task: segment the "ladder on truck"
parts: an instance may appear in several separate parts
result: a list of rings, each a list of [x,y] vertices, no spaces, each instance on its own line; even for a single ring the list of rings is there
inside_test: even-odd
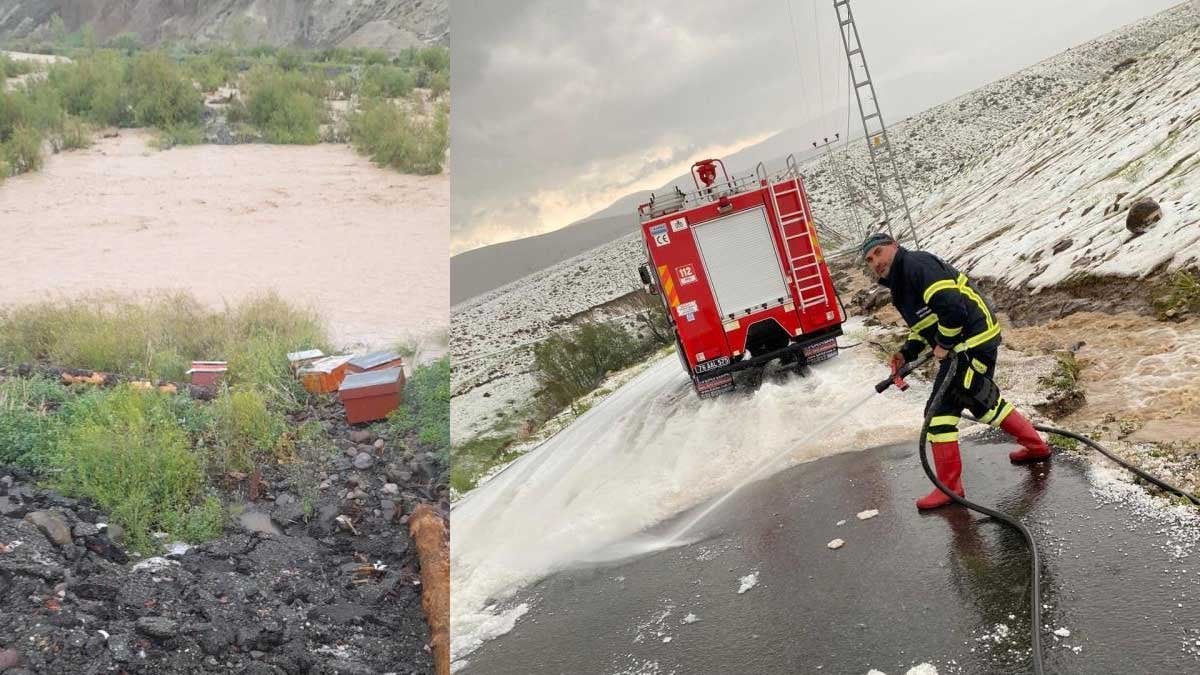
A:
[[[872,167],[875,176],[878,195],[884,224],[890,234],[899,241],[910,241],[920,249],[920,244],[907,201],[904,184],[879,106],[877,96],[870,75],[849,0],[834,0],[834,6],[845,51],[849,70],[850,85],[857,100]],[[907,227],[907,232],[894,232],[892,225],[892,216],[902,217]],[[865,99],[863,94],[865,88],[867,95]]]
[[[800,192],[799,179],[793,175],[789,180],[770,184],[768,188],[774,212],[777,218],[789,268],[790,285],[794,287],[802,312],[812,307],[829,305],[829,299],[822,274],[816,245],[812,237],[812,219],[806,208]],[[791,210],[781,210],[779,198],[794,194],[798,208]],[[793,255],[794,248],[805,252]]]

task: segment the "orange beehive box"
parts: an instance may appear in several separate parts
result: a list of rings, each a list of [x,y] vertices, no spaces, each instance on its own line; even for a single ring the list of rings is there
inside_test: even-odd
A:
[[[191,368],[187,372],[193,385],[205,387],[213,387],[217,382],[227,371],[227,362],[223,361],[192,361]]]
[[[306,390],[312,393],[332,393],[338,390],[347,372],[347,363],[353,357],[349,355],[341,355],[322,358],[300,369],[299,375]]]
[[[384,370],[397,367],[402,368],[403,362],[401,355],[394,351],[380,351],[354,357],[348,364],[349,373],[358,373]]]
[[[383,419],[401,404],[404,384],[404,376],[402,368],[397,367],[383,370],[347,374],[338,390],[340,398],[346,410],[347,420],[352,424]]]

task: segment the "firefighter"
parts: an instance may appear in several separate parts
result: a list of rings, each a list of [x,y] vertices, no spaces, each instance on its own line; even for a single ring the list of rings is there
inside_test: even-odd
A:
[[[891,236],[882,233],[869,236],[861,247],[862,256],[882,285],[890,289],[892,302],[910,328],[908,338],[899,351],[891,356],[889,363],[894,375],[905,363],[915,360],[926,348],[932,348],[934,357],[941,361],[934,388],[939,388],[948,370],[948,357],[956,358],[958,365],[954,381],[947,390],[933,416],[928,434],[938,478],[958,495],[964,496],[957,426],[964,407],[982,422],[998,427],[1016,438],[1022,448],[1010,453],[1010,461],[1018,464],[1046,460],[1050,455],[1050,448],[1024,416],[1002,398],[994,380],[1001,327],[986,300],[971,285],[967,277],[939,258],[924,251],[912,251],[899,246]],[[918,509],[932,509],[951,503],[951,499],[936,488],[916,503]]]

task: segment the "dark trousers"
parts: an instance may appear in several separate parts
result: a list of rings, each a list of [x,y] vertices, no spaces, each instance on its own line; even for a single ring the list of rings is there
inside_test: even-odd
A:
[[[951,353],[940,365],[934,384],[934,394],[940,388],[948,373],[950,359],[955,359],[957,363],[954,381],[950,384],[934,412],[928,436],[930,442],[953,442],[958,440],[958,425],[964,408],[982,422],[998,427],[1013,410],[1013,406],[1002,398],[993,379],[998,351],[998,343],[957,353]],[[933,400],[932,393],[926,407],[926,415]]]

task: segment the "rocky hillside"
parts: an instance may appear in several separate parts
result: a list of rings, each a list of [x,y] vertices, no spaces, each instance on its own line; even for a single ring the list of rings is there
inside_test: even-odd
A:
[[[423,43],[445,43],[449,34],[449,0],[224,0],[179,2],[168,0],[0,0],[0,43],[20,39],[52,39],[54,15],[61,17],[64,31],[73,32],[89,24],[101,40],[125,33],[136,33],[147,45],[175,39],[194,39],[202,42],[233,41],[313,48],[340,47],[366,47],[396,50]]]

